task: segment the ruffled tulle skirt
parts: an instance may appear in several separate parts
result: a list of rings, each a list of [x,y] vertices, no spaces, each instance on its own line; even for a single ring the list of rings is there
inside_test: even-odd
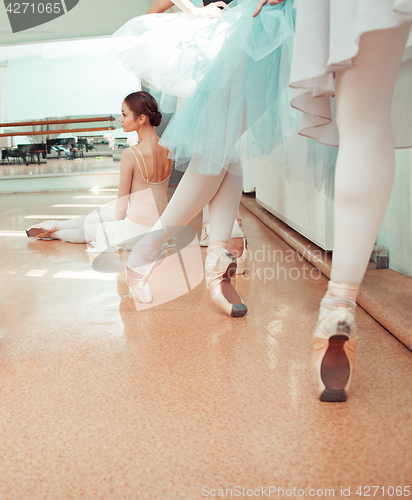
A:
[[[337,146],[339,141],[334,112],[335,106],[333,96],[335,89],[333,72],[351,67],[353,58],[358,54],[360,35],[371,31],[395,28],[412,21],[412,0],[345,0],[344,2],[327,0],[297,0],[295,4],[297,9],[297,19],[295,45],[291,75],[291,105],[303,112],[300,133],[308,137],[312,137],[322,143]],[[412,117],[412,45],[406,48],[396,84],[392,109],[392,122],[396,147],[412,147],[412,138],[410,132]]]
[[[183,170],[191,159],[196,162],[198,173],[217,176],[223,168],[238,172],[240,138],[245,132],[248,157],[273,154],[273,164],[296,174],[297,166],[304,169],[309,162],[324,172],[317,177],[326,178],[333,171],[337,152],[297,137],[301,114],[290,107],[290,93],[289,82],[294,41],[295,13],[292,0],[273,6],[266,4],[256,18],[252,17],[259,0],[236,0],[219,18],[211,20],[194,20],[183,14],[144,16],[130,21],[115,34],[120,40],[119,58],[126,67],[163,95],[176,96],[182,99],[176,113],[163,134],[160,144],[169,150],[177,168]]]
[[[174,97],[187,97],[194,91],[221,49],[226,37],[229,21],[223,18],[207,19],[194,19],[183,13],[176,14],[154,14],[138,17],[130,20],[113,35],[114,47],[116,51],[117,60],[128,70],[143,81],[147,87]],[[230,20],[235,22],[238,17],[231,14]]]

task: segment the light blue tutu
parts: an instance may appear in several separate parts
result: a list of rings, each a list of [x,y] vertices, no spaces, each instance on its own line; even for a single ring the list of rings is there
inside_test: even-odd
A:
[[[257,18],[252,17],[259,0],[236,0],[218,18],[211,20],[193,20],[184,14],[145,16],[130,21],[115,35],[129,37],[128,49],[120,52],[120,58],[125,66],[147,82],[150,87],[162,93],[164,102],[173,102],[168,95],[181,97],[181,103],[162,136],[160,144],[169,150],[177,169],[184,170],[191,159],[195,159],[198,172],[205,175],[218,175],[223,168],[236,170],[239,159],[240,137],[246,132],[247,157],[272,155],[274,166],[286,170],[288,175],[299,177],[298,169],[316,165],[318,185],[330,186],[332,174],[336,160],[336,149],[315,144],[312,140],[299,137],[300,113],[291,107],[289,83],[295,28],[295,11],[292,0],[273,6],[266,4]]]
[[[247,151],[250,156],[270,154],[274,147],[284,136],[296,131],[294,113],[288,102],[288,88],[294,36],[295,14],[292,0],[288,0],[276,6],[265,5],[258,17],[252,18],[257,4],[256,0],[240,0],[222,14],[222,21],[227,23],[224,39],[220,40],[221,48],[214,61],[205,60],[200,52],[196,65],[192,70],[192,78],[198,81],[197,88],[184,102],[167,127],[161,139],[161,144],[170,150],[178,168],[196,157],[199,174],[216,175],[224,168],[229,168],[239,160],[240,136],[247,131]],[[192,43],[186,41],[185,46],[192,51],[198,46],[198,37],[204,40],[212,37],[217,27],[213,25],[198,32]]]

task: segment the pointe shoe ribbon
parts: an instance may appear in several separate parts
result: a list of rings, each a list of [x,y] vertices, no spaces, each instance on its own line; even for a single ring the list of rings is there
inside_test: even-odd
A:
[[[228,315],[234,317],[243,317],[247,312],[247,308],[241,298],[232,285],[231,280],[235,275],[237,266],[235,257],[227,251],[226,245],[217,247],[215,243],[210,245],[207,257],[206,256],[205,267],[206,287],[213,302]]]
[[[237,258],[237,268],[236,275],[241,275],[245,273],[248,268],[248,258],[247,241],[246,236],[243,236],[243,249],[242,254],[241,256]]]
[[[200,246],[203,247],[207,247],[209,244],[209,236],[210,228],[209,221],[205,221],[207,222],[202,223],[202,231],[200,241]]]
[[[313,341],[314,346],[313,359],[314,380],[320,400],[327,402],[341,402],[347,399],[353,375],[357,342],[355,318],[354,313],[356,304],[348,299],[336,298],[322,301],[322,306],[332,310],[318,321],[314,334]]]
[[[26,233],[29,238],[35,238],[39,239],[47,237],[49,234],[58,230],[58,222],[53,220],[45,221],[39,224],[31,226],[30,228],[26,230]]]

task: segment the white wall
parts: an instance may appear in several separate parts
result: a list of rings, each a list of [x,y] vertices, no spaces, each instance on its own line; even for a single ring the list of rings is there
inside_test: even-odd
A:
[[[5,122],[20,121],[45,117],[44,108],[43,73],[43,61],[41,56],[34,56],[30,58],[7,62],[6,80],[5,89],[5,103],[4,118]]]
[[[78,42],[73,42],[59,48],[59,44],[48,44],[42,51],[42,55],[35,55],[25,58],[12,59],[7,62],[4,121],[20,121],[53,117],[120,114],[120,109],[123,98],[129,93],[140,89],[140,81],[115,61],[108,44],[100,53],[91,54],[81,48]],[[6,48],[2,48],[1,57],[7,60]],[[104,39],[100,42],[104,45]]]
[[[384,245],[389,251],[389,268],[407,276],[412,277],[412,255],[411,212],[411,185],[412,153],[412,149],[400,149],[396,151],[396,170],[394,186],[388,208],[385,215],[377,240],[378,245]]]
[[[4,2],[0,1],[0,44],[18,44],[36,41],[69,39],[73,38],[111,35],[131,18],[145,14],[152,4],[149,0],[81,0],[78,5],[64,15],[42,25],[17,33],[12,33]]]

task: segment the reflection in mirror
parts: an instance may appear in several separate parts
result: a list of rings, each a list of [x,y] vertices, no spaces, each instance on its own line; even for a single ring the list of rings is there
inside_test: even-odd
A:
[[[5,46],[0,47],[0,178],[15,179],[43,176],[54,176],[54,189],[65,189],[67,176],[79,178],[76,186],[87,188],[99,184],[98,178],[92,179],[84,174],[97,176],[103,172],[119,171],[119,159],[124,148],[137,143],[136,132],[124,133],[117,119],[120,115],[121,102],[126,95],[141,88],[140,81],[116,62],[112,51],[110,37]],[[26,186],[27,190],[39,191],[39,187],[33,184],[33,190]],[[57,181],[61,177],[61,187]]]

